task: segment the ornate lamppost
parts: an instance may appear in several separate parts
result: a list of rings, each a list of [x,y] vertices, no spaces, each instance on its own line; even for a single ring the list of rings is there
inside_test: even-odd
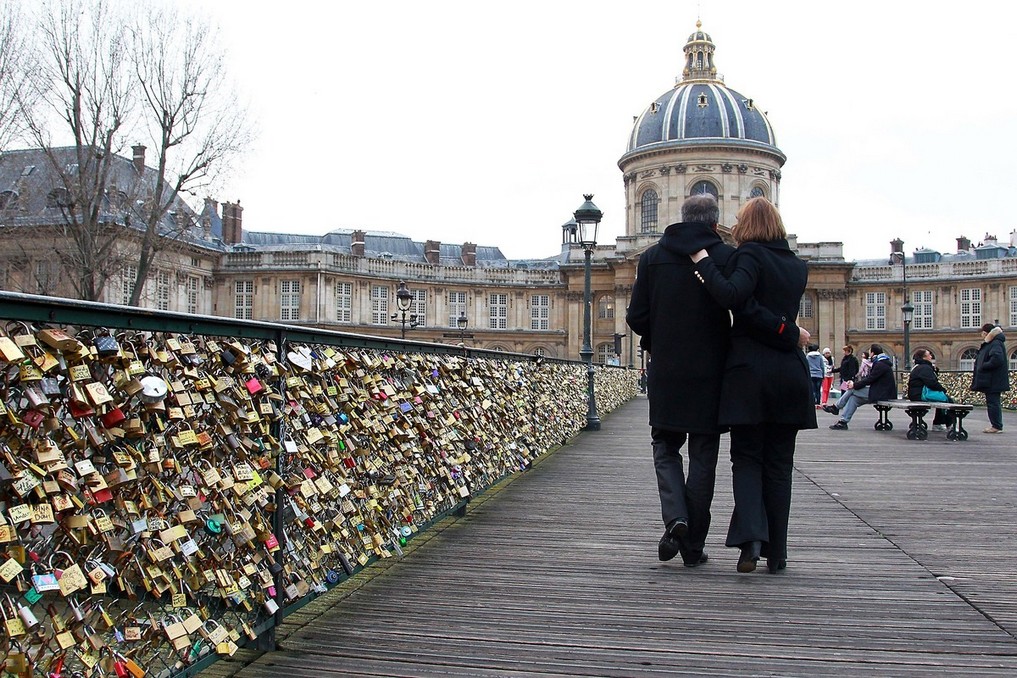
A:
[[[393,313],[391,317],[392,321],[399,320],[401,325],[401,338],[405,340],[407,324],[413,329],[423,324],[418,321],[418,314],[408,312],[412,304],[413,296],[407,287],[405,281],[400,281],[396,293],[396,298],[398,313]]]
[[[460,335],[460,342],[464,350],[464,354],[468,356],[468,352],[465,343],[466,331],[468,324],[468,318],[463,310],[456,320]]]
[[[586,430],[595,431],[602,427],[596,408],[594,381],[593,353],[591,333],[591,261],[592,253],[596,246],[598,227],[604,213],[592,203],[593,194],[584,194],[585,201],[574,213],[577,242],[584,248],[584,329],[583,344],[579,354],[587,364],[587,392],[588,406]]]
[[[898,238],[891,242],[891,250],[890,265],[901,264],[902,271],[903,303],[901,307],[903,322],[903,348],[904,352],[903,361],[904,369],[909,369],[911,364],[910,347],[910,326],[913,319],[914,308],[910,301],[907,288],[906,269],[906,256],[903,250],[903,241]]]

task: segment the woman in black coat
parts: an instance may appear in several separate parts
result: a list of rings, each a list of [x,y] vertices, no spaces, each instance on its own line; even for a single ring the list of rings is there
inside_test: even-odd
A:
[[[934,366],[932,362],[932,353],[925,349],[918,349],[913,356],[913,364],[907,384],[907,400],[922,401],[924,388],[934,391],[946,392],[946,389],[939,380]],[[933,426],[950,426],[953,422],[953,416],[950,411],[936,409]]]
[[[766,555],[771,574],[786,567],[788,522],[791,500],[792,467],[797,431],[817,427],[808,366],[802,351],[792,345],[780,348],[772,341],[773,327],[762,327],[743,312],[743,305],[751,298],[790,325],[796,317],[807,280],[806,266],[790,249],[778,210],[764,198],[752,198],[741,208],[732,234],[739,244],[723,274],[704,250],[693,255],[699,277],[719,303],[734,311],[730,349],[721,386],[720,423],[731,427],[731,450],[735,507],[725,544],[741,549],[737,571],[752,572],[760,555]]]

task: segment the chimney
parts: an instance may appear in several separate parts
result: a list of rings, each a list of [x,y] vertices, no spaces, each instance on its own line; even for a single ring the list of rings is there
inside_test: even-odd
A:
[[[430,240],[426,240],[424,248],[424,254],[426,262],[432,265],[438,265],[440,261],[440,241]]]
[[[899,237],[890,242],[891,246],[891,254],[898,252],[903,252],[904,242]]]
[[[361,257],[365,256],[365,245],[366,233],[362,230],[354,230],[351,236],[351,252],[353,256]]]
[[[133,164],[138,174],[143,175],[145,171],[145,166],[146,146],[142,145],[136,145],[132,147],[133,153]]]
[[[237,203],[231,203],[227,202],[223,203],[223,241],[228,245],[234,245],[242,243],[242,209],[238,199]]]
[[[467,242],[462,244],[462,260],[465,266],[472,268],[476,267],[476,245],[472,243]]]
[[[971,241],[967,238],[963,236],[957,238],[957,252],[968,252],[971,248]]]

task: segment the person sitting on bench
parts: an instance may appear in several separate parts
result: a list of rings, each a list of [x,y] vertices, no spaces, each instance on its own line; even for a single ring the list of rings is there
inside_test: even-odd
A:
[[[946,389],[939,380],[932,361],[933,357],[930,351],[926,349],[917,349],[912,357],[914,365],[911,370],[907,386],[907,399],[913,401],[924,401],[923,388],[933,391],[946,393]],[[943,431],[953,426],[954,414],[948,410],[935,409],[935,416],[933,422],[933,430]],[[954,402],[947,394],[945,402]]]
[[[892,400],[897,398],[897,387],[890,357],[884,353],[882,345],[872,344],[870,351],[872,358],[872,365],[868,375],[863,378],[845,384],[851,391],[839,420],[828,428],[835,430],[848,430],[848,424],[857,408],[864,404],[877,402],[883,400]]]

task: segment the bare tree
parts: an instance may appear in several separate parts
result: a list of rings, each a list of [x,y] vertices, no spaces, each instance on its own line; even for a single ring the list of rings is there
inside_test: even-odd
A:
[[[33,88],[29,86],[29,80],[34,70],[31,64],[31,51],[27,49],[26,40],[25,19],[21,12],[20,7],[15,0],[0,0],[0,149],[4,148],[12,139],[17,138],[23,127],[22,107],[30,108],[34,102],[30,97]]]
[[[165,232],[165,218],[185,192],[194,194],[208,187],[250,141],[246,112],[238,105],[227,80],[224,53],[217,47],[210,26],[165,8],[147,6],[133,33],[132,46],[136,76],[142,95],[143,118],[156,152],[156,175],[150,199],[145,202],[143,215],[145,230],[138,262],[138,275],[131,302],[137,304],[154,261],[160,251],[173,245],[175,239]],[[177,224],[186,230],[191,224]]]
[[[38,64],[27,81],[34,87],[16,99],[14,108],[25,122],[26,138],[45,153],[55,185],[46,198],[49,209],[59,208],[62,231],[52,246],[76,297],[101,301],[107,283],[127,271],[136,272],[130,302],[136,306],[161,254],[184,245],[195,224],[186,215],[191,211],[182,198],[205,190],[249,142],[245,111],[236,105],[226,78],[224,54],[217,48],[211,27],[158,5],[145,3],[135,12],[116,0],[49,0],[39,9],[35,24],[37,32],[25,45],[37,51]],[[122,157],[131,142],[154,150],[154,169],[145,167],[144,148],[133,164]]]

